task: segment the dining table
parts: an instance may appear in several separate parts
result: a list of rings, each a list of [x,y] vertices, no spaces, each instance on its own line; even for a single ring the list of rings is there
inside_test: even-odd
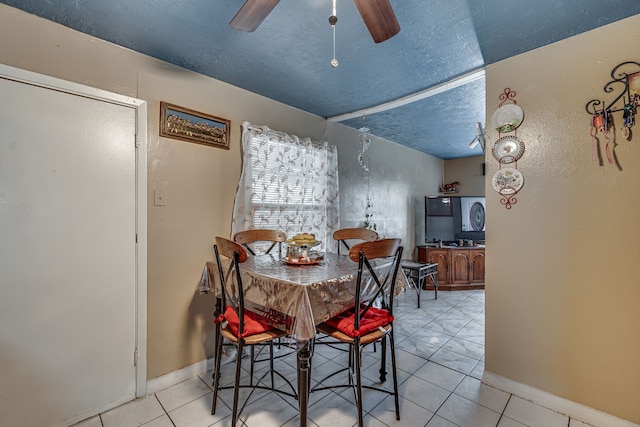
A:
[[[300,417],[300,427],[307,426],[307,416],[311,360],[313,352],[313,340],[316,335],[316,325],[354,306],[358,263],[353,261],[346,255],[331,253],[323,253],[321,258],[309,264],[289,263],[278,255],[259,255],[249,257],[240,267],[244,291],[245,307],[263,317],[273,326],[285,331],[295,340],[297,348],[297,380]],[[215,261],[208,261],[205,266],[199,286],[201,292],[213,292],[216,296],[220,293],[218,271]],[[378,288],[369,275],[364,273],[361,293],[363,300],[375,297]],[[390,262],[384,259],[373,259],[372,264],[375,270],[383,271]],[[405,283],[401,282],[396,285],[396,293],[403,287]]]

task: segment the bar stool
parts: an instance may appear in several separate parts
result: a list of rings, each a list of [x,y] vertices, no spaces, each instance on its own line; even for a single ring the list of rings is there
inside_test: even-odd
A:
[[[424,281],[426,277],[430,277],[434,285],[435,293],[435,299],[437,299],[438,283],[438,264],[434,263],[425,263],[408,260],[402,260],[401,265],[403,273],[408,283],[412,285],[417,295],[417,307],[420,308],[420,299],[421,291],[424,286]]]

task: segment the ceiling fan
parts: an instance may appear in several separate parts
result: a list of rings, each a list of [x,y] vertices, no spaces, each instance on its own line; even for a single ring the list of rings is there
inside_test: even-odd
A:
[[[392,8],[389,0],[353,0],[374,41],[378,43],[382,42],[394,36],[401,30]],[[270,13],[280,0],[246,0],[229,24],[231,28],[236,30],[250,32],[254,31]]]

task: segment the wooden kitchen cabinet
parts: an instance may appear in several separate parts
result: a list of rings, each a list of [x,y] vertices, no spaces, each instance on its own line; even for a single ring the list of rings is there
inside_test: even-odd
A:
[[[446,283],[448,281],[449,259],[449,252],[447,249],[439,248],[428,248],[430,249],[425,256],[421,257],[420,254],[420,247],[419,249],[419,261],[428,263],[433,264],[437,264],[438,268],[438,284],[442,283]],[[433,281],[429,276],[428,280],[427,285],[431,285],[433,289]]]
[[[418,246],[418,260],[422,262],[433,263],[438,264],[438,290],[447,290],[484,289],[485,253],[484,247],[434,247]],[[433,284],[431,280],[427,280],[425,288],[433,290]]]
[[[450,280],[450,283],[455,284],[470,284],[470,275],[471,263],[469,250],[459,249],[453,250],[452,248],[451,252],[452,268]]]
[[[474,249],[470,250],[471,270],[470,279],[470,283],[481,283],[484,287],[485,277],[485,252],[484,248],[480,249]]]

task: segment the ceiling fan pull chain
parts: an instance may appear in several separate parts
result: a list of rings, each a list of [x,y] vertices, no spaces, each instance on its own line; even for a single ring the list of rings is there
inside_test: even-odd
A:
[[[336,58],[336,24],[338,19],[336,12],[336,0],[333,0],[332,14],[329,18],[329,22],[332,27],[333,35],[333,58],[330,63],[333,68],[337,68],[339,64]]]
[[[333,68],[337,68],[339,64],[337,59],[336,58],[336,48],[335,25],[333,27],[333,58],[330,63]]]

